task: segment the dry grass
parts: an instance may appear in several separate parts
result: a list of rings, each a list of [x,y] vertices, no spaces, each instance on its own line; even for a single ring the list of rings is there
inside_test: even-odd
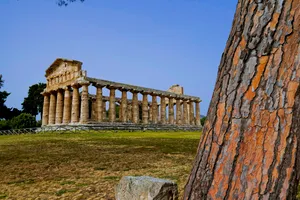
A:
[[[182,194],[184,185],[186,182],[192,165],[201,133],[180,132],[106,132],[99,133],[54,134],[20,135],[22,136],[0,136],[0,199],[114,199],[114,187],[123,175],[146,175],[174,180],[178,183],[180,193]]]

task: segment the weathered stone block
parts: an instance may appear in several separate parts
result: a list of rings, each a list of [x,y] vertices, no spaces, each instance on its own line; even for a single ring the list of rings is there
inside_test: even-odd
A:
[[[115,193],[116,200],[178,200],[178,192],[177,185],[175,182],[168,180],[155,178],[147,176],[134,177],[132,176],[126,176],[121,179],[119,183],[116,187],[116,195]]]

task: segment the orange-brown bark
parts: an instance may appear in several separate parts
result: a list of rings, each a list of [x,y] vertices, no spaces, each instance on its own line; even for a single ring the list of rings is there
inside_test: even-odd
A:
[[[231,32],[219,67],[218,76],[212,99],[209,107],[208,116],[199,145],[197,156],[192,171],[185,189],[184,199],[295,199],[300,173],[300,86],[300,0],[270,0],[266,1],[244,0],[239,0]]]

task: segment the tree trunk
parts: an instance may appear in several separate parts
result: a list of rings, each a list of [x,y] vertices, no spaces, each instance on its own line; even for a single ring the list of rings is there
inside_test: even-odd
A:
[[[232,29],[218,71],[218,76],[199,147],[193,168],[184,192],[184,199],[295,199],[300,173],[300,89],[299,85],[300,79],[300,0],[239,0],[236,10]]]

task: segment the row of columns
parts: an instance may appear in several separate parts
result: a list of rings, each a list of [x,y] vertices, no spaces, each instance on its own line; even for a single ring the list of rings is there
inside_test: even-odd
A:
[[[43,93],[44,97],[43,117],[42,122],[43,125],[63,124],[77,123],[86,124],[89,119],[89,95],[88,90],[89,82],[82,82],[71,85],[73,92],[71,96],[70,86],[56,91],[47,92]],[[148,93],[144,92],[142,100],[142,118],[141,120],[143,124],[148,124],[150,120],[153,123],[186,125],[196,125],[200,126],[200,100],[192,100],[161,95],[153,93]],[[118,90],[120,90],[122,94],[119,114],[120,121],[125,122],[132,121],[132,123],[139,123],[139,110],[138,91],[134,90],[131,90],[132,94],[132,103],[128,105],[127,94],[128,90],[123,88]],[[106,105],[103,99],[103,94],[102,90],[104,86],[100,85],[96,85],[96,102],[92,109],[96,109],[96,115],[95,117],[97,122],[103,122],[106,115]],[[108,119],[111,123],[116,121],[116,99],[115,95],[117,87],[107,86],[110,91],[109,98],[109,108]],[[152,95],[152,103],[149,108],[148,95]],[[174,100],[176,104],[176,118],[174,118]],[[161,100],[160,111],[157,101],[158,96]],[[81,101],[80,101],[79,87],[82,87],[81,97]],[[168,107],[168,118],[166,116],[166,108]],[[194,103],[196,106],[196,112],[194,115]],[[168,106],[167,105],[167,99],[168,101]]]

